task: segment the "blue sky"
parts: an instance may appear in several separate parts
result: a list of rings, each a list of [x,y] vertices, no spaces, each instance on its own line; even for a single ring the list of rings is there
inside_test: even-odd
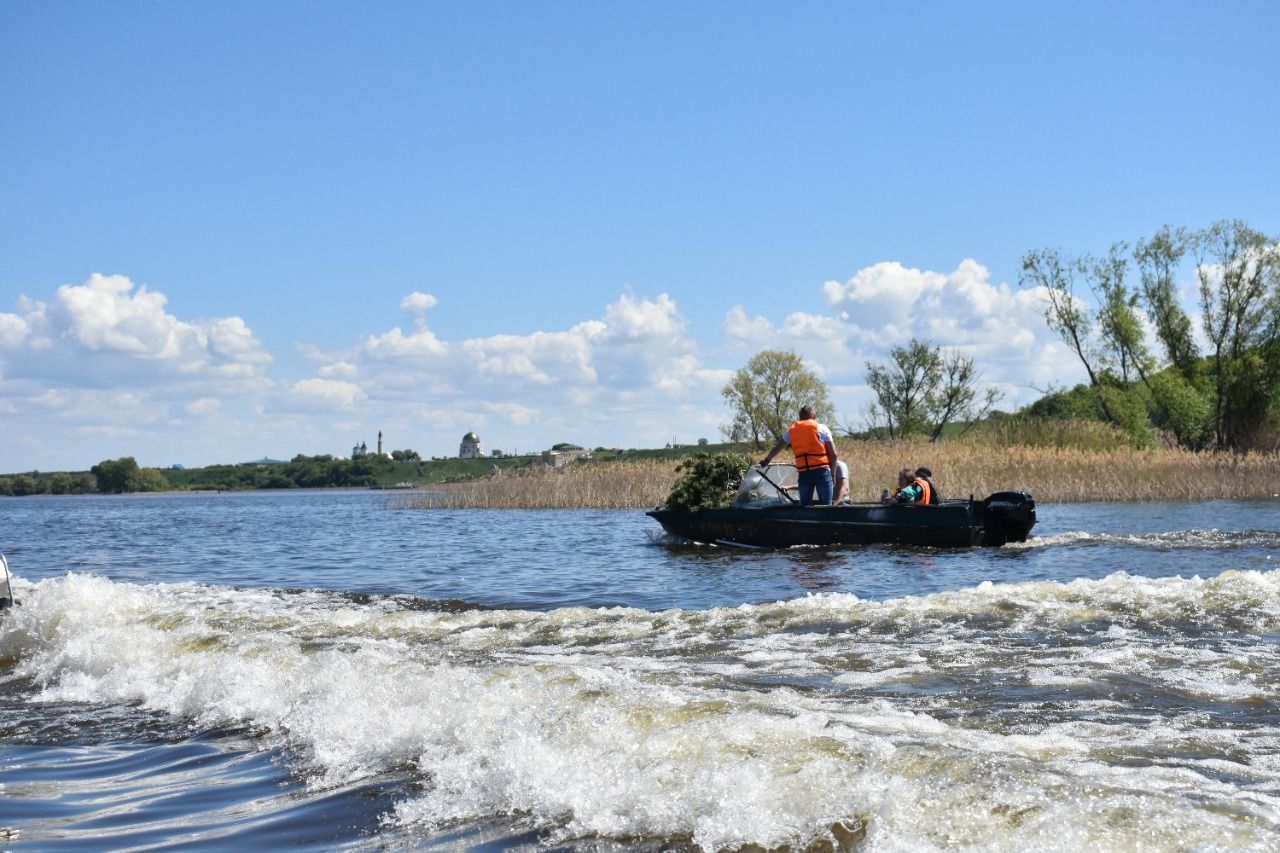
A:
[[[1280,5],[1269,3],[672,3],[0,2],[0,424],[0,472],[85,469],[103,459],[133,454],[142,465],[198,464],[345,452],[383,430],[389,447],[452,456],[464,432],[478,431],[487,450],[533,451],[563,440],[589,446],[644,447],[717,438],[728,416],[718,389],[761,348],[794,349],[829,383],[839,422],[858,423],[866,406],[865,365],[914,335],[971,356],[1010,409],[1081,375],[1041,321],[1036,294],[1017,285],[1022,254],[1046,246],[1082,255],[1149,236],[1166,223],[1194,228],[1236,217],[1267,233],[1280,233],[1277,163]]]

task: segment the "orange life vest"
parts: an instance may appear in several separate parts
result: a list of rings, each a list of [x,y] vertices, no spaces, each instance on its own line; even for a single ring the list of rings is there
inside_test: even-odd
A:
[[[921,489],[921,497],[915,503],[923,505],[927,505],[931,503],[932,490],[929,481],[923,478],[917,477],[913,482],[913,484],[919,485]]]
[[[819,437],[819,424],[815,419],[795,421],[789,429],[789,438],[798,471],[811,471],[830,466],[825,446]]]

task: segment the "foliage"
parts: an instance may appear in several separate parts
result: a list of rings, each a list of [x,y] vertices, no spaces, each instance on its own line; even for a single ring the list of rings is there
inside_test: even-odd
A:
[[[835,416],[825,383],[811,370],[805,366],[800,356],[790,351],[765,350],[752,357],[744,368],[739,369],[721,392],[731,409],[732,421],[723,431],[731,442],[747,442],[758,448],[779,438],[796,418],[802,405],[813,405],[819,420],[828,420]]]
[[[1178,301],[1176,276],[1179,265],[1188,248],[1189,238],[1185,228],[1174,229],[1166,225],[1149,240],[1139,240],[1133,255],[1139,269],[1143,304],[1155,327],[1157,338],[1164,349],[1166,358],[1173,367],[1188,378],[1199,357],[1199,352],[1192,333],[1192,323]]]
[[[1248,435],[1262,428],[1270,412],[1269,399],[1273,395],[1280,368],[1276,359],[1280,346],[1280,251],[1275,240],[1251,228],[1241,220],[1218,221],[1195,236],[1192,246],[1196,255],[1203,330],[1210,344],[1215,388],[1213,423],[1216,447],[1238,449],[1249,445]]]
[[[140,468],[132,456],[111,460],[105,460],[94,466],[90,472],[95,478],[97,490],[102,493],[117,494],[128,492],[141,492],[162,491],[169,488],[169,483],[163,474],[156,468]]]
[[[998,447],[1019,447],[1065,449],[1088,451],[1110,451],[1133,447],[1132,438],[1116,426],[1091,417],[1083,418],[1062,417],[1050,418],[1020,414],[988,419],[966,437],[965,443],[973,445],[990,445]]]
[[[873,430],[883,429],[889,439],[924,433],[936,442],[950,423],[961,421],[972,423],[990,412],[999,396],[997,389],[989,389],[980,397],[976,387],[978,377],[973,360],[956,353],[944,357],[940,349],[913,338],[907,346],[891,348],[889,366],[874,365],[867,361],[867,383],[877,398],[867,413],[869,424]]]
[[[665,502],[666,508],[674,510],[697,510],[728,505],[741,484],[744,471],[750,466],[751,462],[746,456],[734,453],[720,453],[712,454],[700,453],[679,463],[675,470],[681,475],[674,485]]]
[[[1104,259],[1072,259],[1051,248],[1025,254],[1021,284],[1039,287],[1046,301],[1046,321],[1073,350],[1087,372],[1091,391],[1101,418],[1126,430],[1139,445],[1150,441],[1154,430],[1170,435],[1183,447],[1240,451],[1273,447],[1280,432],[1280,249],[1275,238],[1260,233],[1240,220],[1221,220],[1196,233],[1165,227],[1150,239],[1139,241],[1132,255],[1139,273],[1140,289],[1131,292],[1127,283],[1127,246],[1118,242]],[[1177,301],[1177,269],[1185,255],[1194,258],[1202,329],[1209,348],[1201,357],[1192,332],[1191,320]],[[1147,347],[1142,314],[1150,321],[1164,359],[1163,367]],[[1097,306],[1091,310],[1073,290],[1077,279],[1087,282]],[[1042,399],[1030,411],[1050,405]]]

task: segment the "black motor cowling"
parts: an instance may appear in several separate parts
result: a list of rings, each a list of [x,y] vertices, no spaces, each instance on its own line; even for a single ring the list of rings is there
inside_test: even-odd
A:
[[[1020,542],[1025,541],[1036,521],[1035,502],[1031,495],[1025,490],[997,492],[989,496],[983,503],[984,544],[992,546],[1000,546],[1010,542]]]

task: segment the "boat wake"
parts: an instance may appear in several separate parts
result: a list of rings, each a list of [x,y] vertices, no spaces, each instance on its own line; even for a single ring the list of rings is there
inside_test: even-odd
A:
[[[1074,531],[1035,537],[1023,542],[1005,544],[1005,549],[1033,549],[1064,546],[1124,545],[1161,550],[1194,549],[1215,550],[1229,550],[1241,548],[1280,548],[1280,532],[1264,530],[1232,531],[1207,529],[1135,534],[1094,533],[1083,531]]]
[[[313,791],[409,772],[416,780],[386,806],[391,832],[436,831],[516,814],[548,844],[641,839],[702,849],[859,844],[886,850],[1266,849],[1280,831],[1280,723],[1272,711],[1280,678],[1280,572],[1230,572],[1206,580],[1115,575],[1097,580],[1001,584],[881,601],[830,593],[761,605],[654,612],[631,608],[566,608],[545,612],[440,606],[403,596],[357,596],[320,591],[242,590],[193,584],[130,584],[80,574],[17,585],[23,603],[0,621],[0,684],[26,692],[29,706],[133,707],[201,729],[242,728],[282,754]]]

